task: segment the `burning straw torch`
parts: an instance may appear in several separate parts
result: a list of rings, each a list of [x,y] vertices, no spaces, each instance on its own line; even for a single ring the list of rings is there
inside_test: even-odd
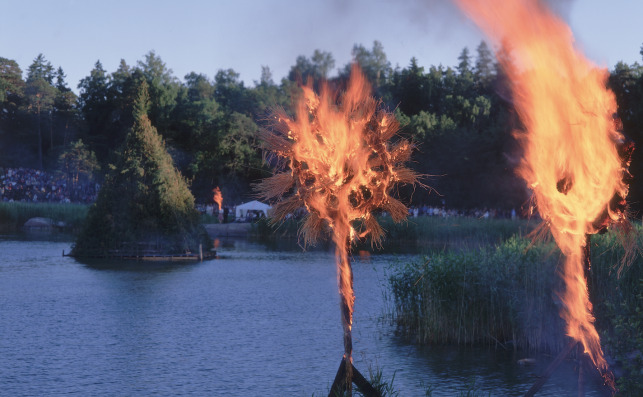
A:
[[[566,286],[560,297],[563,307],[561,315],[567,324],[566,334],[572,339],[567,352],[578,344],[609,384],[610,376],[595,326],[588,293],[586,273],[589,269],[589,235],[600,232],[610,225],[628,225],[625,213],[625,198],[628,194],[629,160],[633,147],[625,141],[614,118],[617,108],[614,94],[606,87],[608,72],[592,64],[575,48],[572,32],[566,24],[548,8],[545,2],[534,0],[507,1],[493,0],[482,2],[471,0],[457,0],[458,5],[497,45],[505,50],[509,56],[499,57],[512,89],[512,99],[523,126],[515,135],[521,141],[524,154],[518,172],[532,191],[535,205],[565,257],[561,275]]]
[[[380,245],[384,232],[372,212],[377,209],[388,212],[396,223],[407,217],[407,207],[389,194],[397,183],[418,184],[417,174],[401,165],[410,159],[412,144],[402,139],[393,144],[388,142],[398,131],[399,125],[393,115],[383,110],[380,102],[370,95],[370,86],[357,66],[353,66],[346,91],[338,95],[324,83],[319,95],[314,92],[311,84],[302,87],[302,96],[295,105],[295,117],[290,117],[283,111],[274,113],[274,123],[262,134],[268,150],[280,160],[281,171],[258,184],[259,194],[269,200],[278,200],[274,206],[273,221],[279,221],[303,207],[308,211],[300,231],[306,244],[316,242],[324,230],[329,230],[335,246],[344,347],[344,354],[331,394],[342,389],[351,394],[353,381],[364,393],[370,386],[352,365],[352,326],[354,297],[352,272],[349,256],[350,245],[355,239],[370,236],[373,245]]]

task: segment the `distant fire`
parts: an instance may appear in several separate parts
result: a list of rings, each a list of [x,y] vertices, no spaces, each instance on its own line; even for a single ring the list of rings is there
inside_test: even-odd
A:
[[[586,235],[596,233],[610,223],[623,220],[624,200],[629,189],[622,179],[627,172],[618,151],[624,137],[616,129],[614,117],[617,109],[614,94],[606,88],[608,72],[595,66],[573,47],[573,37],[569,27],[549,10],[542,1],[532,0],[513,1],[495,0],[486,1],[468,0],[456,0],[465,11],[497,45],[504,44],[511,54],[510,60],[500,59],[512,85],[514,104],[526,131],[516,134],[523,144],[524,158],[518,171],[533,191],[536,206],[566,258],[562,273],[566,288],[561,297],[564,305],[561,315],[567,322],[567,335],[583,344],[585,351],[600,370],[607,368],[594,322],[584,273],[583,252],[586,242]]]
[[[223,198],[220,190],[219,187],[215,187],[213,190],[214,195],[213,197],[213,201],[218,204],[219,210],[223,209],[222,208]]]
[[[393,115],[381,109],[380,103],[371,96],[370,86],[359,69],[354,65],[346,92],[342,94],[335,93],[324,83],[319,96],[314,92],[311,83],[303,87],[303,95],[296,104],[296,114],[293,119],[284,112],[276,113],[274,126],[263,135],[269,150],[282,159],[286,169],[263,181],[259,186],[260,193],[268,199],[280,199],[274,206],[274,219],[280,220],[303,206],[308,211],[302,230],[306,243],[314,243],[325,228],[330,229],[335,244],[342,312],[347,380],[351,378],[352,348],[351,331],[354,298],[352,284],[352,273],[348,252],[351,243],[354,239],[370,236],[375,245],[380,243],[384,232],[372,213],[376,209],[387,211],[395,221],[404,220],[407,214],[406,206],[391,196],[390,192],[396,183],[416,183],[416,173],[400,165],[409,159],[412,147],[408,141],[400,140],[393,145],[388,142],[398,131],[399,125]]]

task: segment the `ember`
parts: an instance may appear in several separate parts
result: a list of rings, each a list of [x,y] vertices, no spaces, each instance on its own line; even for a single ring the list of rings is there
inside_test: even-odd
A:
[[[371,212],[376,209],[387,211],[395,221],[404,220],[407,214],[406,206],[391,196],[390,192],[396,183],[417,183],[417,174],[401,165],[409,159],[413,145],[403,139],[393,145],[388,142],[398,131],[399,126],[393,115],[381,109],[380,103],[370,95],[370,86],[357,66],[353,67],[346,92],[341,95],[333,92],[324,84],[319,95],[313,92],[312,84],[302,87],[303,95],[296,105],[296,116],[292,118],[282,111],[275,114],[273,128],[262,135],[269,149],[282,159],[286,170],[262,181],[257,188],[264,198],[281,200],[274,205],[273,219],[278,222],[300,207],[305,207],[308,212],[301,232],[306,243],[314,243],[325,228],[330,229],[335,246],[344,336],[345,386],[350,393],[353,375],[351,332],[354,300],[352,271],[348,254],[351,242],[369,235],[373,244],[379,245],[385,232]]]
[[[624,161],[618,150],[629,151],[615,125],[613,115],[617,112],[614,94],[606,88],[608,72],[595,66],[573,47],[573,38],[569,27],[550,11],[543,2],[535,0],[511,1],[494,0],[483,2],[472,0],[456,0],[467,13],[496,44],[507,43],[512,52],[511,60],[501,59],[512,84],[514,104],[526,131],[515,133],[523,143],[524,157],[518,171],[532,189],[536,206],[566,258],[562,274],[566,287],[561,296],[564,306],[561,315],[567,323],[567,335],[581,343],[594,364],[603,372],[608,370],[595,326],[586,285],[583,250],[586,245],[586,235],[597,233],[611,223],[624,222],[624,199],[629,191],[624,179],[627,175],[628,158]]]

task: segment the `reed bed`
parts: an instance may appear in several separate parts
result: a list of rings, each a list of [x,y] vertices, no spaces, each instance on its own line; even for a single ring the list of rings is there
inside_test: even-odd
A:
[[[497,219],[482,219],[462,217],[445,218],[439,217],[426,217],[410,218],[406,221],[397,224],[389,217],[380,217],[376,218],[386,232],[382,247],[384,251],[395,251],[399,249],[414,249],[422,251],[447,250],[469,250],[500,243],[513,235],[526,235],[534,229],[536,223],[523,220]],[[272,239],[298,239],[299,235],[300,221],[293,218],[273,225],[268,219],[263,218],[253,224],[252,233],[253,237],[265,241]],[[370,249],[370,241],[356,242],[356,249]]]
[[[554,276],[559,257],[552,243],[532,246],[526,238],[512,237],[496,247],[460,252],[441,252],[425,258],[422,263],[409,263],[391,275],[390,284],[395,303],[395,318],[403,334],[423,344],[489,345],[516,348],[524,348],[553,352],[563,347],[562,321],[558,315],[557,301],[551,295],[560,283]]]
[[[639,226],[633,235],[634,239],[630,241],[637,256],[631,260],[631,248],[628,253],[623,247],[623,236],[617,233],[610,233],[592,237],[591,254],[592,271],[588,282],[590,298],[593,303],[597,326],[607,358],[617,377],[619,395],[628,396],[643,396],[643,259],[640,252],[643,247],[643,236]],[[624,258],[630,259],[629,263],[620,266]]]
[[[83,222],[88,212],[89,206],[84,204],[58,203],[40,203],[18,202],[0,202],[0,225],[8,229],[18,229],[30,218],[38,217],[49,218],[57,222],[63,222],[70,227],[77,227]]]
[[[439,252],[426,257],[420,262],[403,264],[394,269],[389,278],[394,307],[393,317],[402,335],[421,344],[483,345],[552,353],[559,352],[565,344],[565,325],[559,315],[561,304],[558,295],[563,285],[557,273],[563,257],[553,242],[532,243],[530,239],[514,236],[497,245],[472,251],[452,252]],[[591,237],[591,257],[592,268],[588,283],[596,321],[606,355],[617,376],[619,388],[623,395],[643,395],[643,275],[643,260],[640,255],[632,259],[623,247],[623,235],[612,232]],[[643,245],[640,226],[629,238],[630,252],[640,252]],[[621,268],[622,259],[630,257],[630,264]]]
[[[446,250],[467,251],[500,243],[515,235],[527,235],[537,226],[536,222],[519,219],[514,220],[508,219],[484,219],[468,217],[425,217],[410,218],[405,222],[396,224],[388,217],[381,219],[381,223],[386,232],[386,238],[384,245],[392,244],[405,245],[411,245],[425,251]]]

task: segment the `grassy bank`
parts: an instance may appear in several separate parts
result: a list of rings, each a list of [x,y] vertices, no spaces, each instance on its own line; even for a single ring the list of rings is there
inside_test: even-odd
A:
[[[523,220],[499,219],[482,219],[467,217],[425,217],[409,218],[404,222],[396,223],[389,217],[378,219],[386,232],[384,244],[413,246],[431,251],[436,249],[465,250],[470,250],[502,242],[514,235],[525,235],[532,231],[536,223]]]
[[[90,205],[85,204],[57,203],[6,202],[0,202],[0,230],[11,231],[19,230],[28,219],[36,217],[50,218],[57,222],[63,222],[72,229],[79,227],[86,218]],[[203,214],[201,217],[201,223],[205,224],[212,223],[218,223],[218,218],[211,215]]]
[[[63,222],[71,228],[78,227],[83,221],[87,214],[89,206],[82,204],[44,203],[12,202],[0,202],[0,226],[3,230],[10,231],[19,230],[28,219],[36,217],[50,218],[56,222]]]
[[[421,344],[464,344],[526,349],[555,353],[565,344],[564,324],[559,315],[560,304],[557,293],[563,287],[557,273],[562,256],[553,243],[539,243],[532,246],[526,238],[513,237],[493,247],[455,253],[439,253],[426,258],[421,263],[410,263],[396,270],[389,279],[395,303],[394,317],[403,334]],[[616,235],[609,233],[601,236],[593,236],[591,253],[592,269],[590,280],[590,296],[594,304],[597,325],[606,353],[620,378],[619,385],[622,392],[633,395],[643,391],[643,334],[642,330],[643,320],[643,261],[640,257],[618,277],[615,267],[624,254]],[[639,232],[638,246],[643,247]]]
[[[380,217],[378,220],[386,232],[383,246],[384,250],[395,250],[399,248],[414,248],[427,251],[441,250],[445,249],[468,250],[499,243],[514,235],[527,235],[534,227],[536,223],[523,220],[497,219],[481,219],[462,217],[447,218],[437,217],[426,217],[410,218],[406,221],[399,223],[394,223],[390,217]],[[296,220],[290,220],[274,225],[267,220],[262,219],[254,224],[252,230],[253,237],[263,241],[278,239],[297,239],[301,222]],[[356,249],[365,249],[370,247],[369,240],[356,243]]]

